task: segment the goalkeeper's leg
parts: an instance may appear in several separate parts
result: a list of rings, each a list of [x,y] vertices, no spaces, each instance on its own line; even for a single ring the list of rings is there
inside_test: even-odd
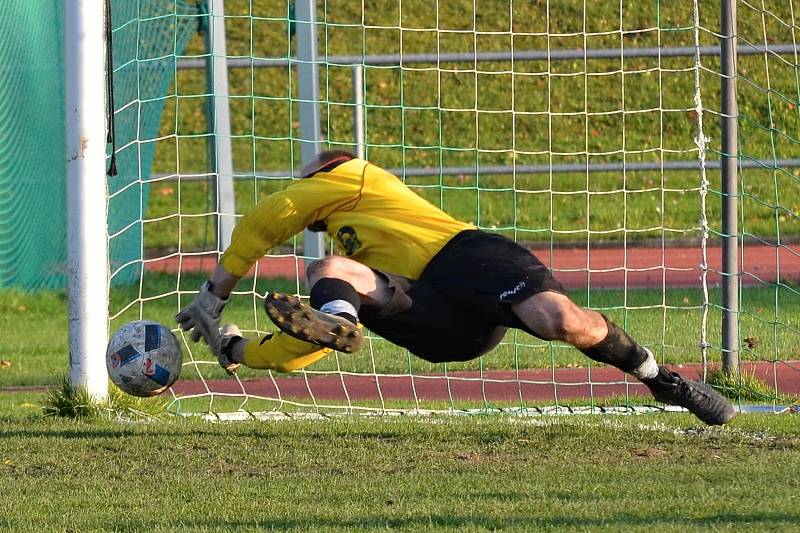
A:
[[[241,364],[251,368],[266,370],[274,370],[280,372],[289,372],[304,368],[329,354],[331,350],[296,339],[281,332],[268,334],[259,341],[242,337],[237,326],[227,325],[222,330],[224,356],[232,363],[236,365]]]
[[[363,334],[358,325],[358,313],[362,303],[382,308],[390,302],[392,294],[387,281],[378,275],[370,268],[355,261],[338,256],[330,256],[312,263],[308,270],[310,293],[310,304],[305,303],[295,296],[277,293],[268,294],[265,303],[266,312],[272,321],[286,334],[303,341],[349,353],[357,351],[363,341]]]
[[[512,306],[513,311],[531,332],[547,340],[558,340],[572,344],[591,359],[614,366],[638,378],[649,388],[656,399],[663,402],[684,407],[708,424],[725,424],[736,415],[731,403],[710,387],[684,378],[664,367],[659,367],[650,351],[637,343],[624,331],[601,314],[578,306],[563,294],[547,291],[533,295],[525,300]]]

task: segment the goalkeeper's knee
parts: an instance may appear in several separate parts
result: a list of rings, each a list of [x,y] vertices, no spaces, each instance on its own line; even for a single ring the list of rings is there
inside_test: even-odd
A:
[[[326,356],[331,350],[327,348],[323,348],[318,345],[296,339],[282,332],[265,336],[260,342],[248,342],[244,351],[244,364],[250,368],[288,372],[303,368]]]

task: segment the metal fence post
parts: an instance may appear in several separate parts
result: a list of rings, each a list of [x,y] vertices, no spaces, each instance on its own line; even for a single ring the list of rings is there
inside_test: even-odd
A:
[[[739,308],[739,284],[740,278],[738,257],[738,117],[736,75],[737,50],[736,23],[736,0],[722,0],[721,5],[721,32],[720,36],[721,56],[722,148],[721,160],[722,180],[722,265],[723,283],[722,287],[723,309],[722,332],[722,368],[725,373],[736,373],[739,367],[739,332],[738,328]]]
[[[298,0],[295,5],[296,9],[296,33],[298,88],[300,123],[300,144],[302,165],[308,164],[321,148],[322,139],[320,122],[319,95],[319,85],[315,0]],[[325,253],[324,233],[320,232],[313,232],[306,230],[304,234],[304,257],[322,258]]]
[[[365,116],[364,103],[364,98],[363,65],[355,63],[352,67],[352,85],[354,108],[353,114],[354,140],[356,148],[356,154],[359,158],[364,159],[366,155],[365,136],[364,120]]]
[[[206,65],[206,84],[209,100],[206,111],[210,148],[210,169],[216,176],[216,205],[218,214],[217,237],[217,247],[220,252],[229,246],[235,222],[235,197],[234,193],[228,72],[226,41],[224,0],[207,0],[208,12],[208,24],[205,37]]]

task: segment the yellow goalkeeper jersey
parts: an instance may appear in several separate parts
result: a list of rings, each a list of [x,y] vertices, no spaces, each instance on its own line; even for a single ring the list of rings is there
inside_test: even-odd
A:
[[[457,220],[417,195],[392,174],[361,159],[353,159],[338,166],[329,172],[319,172],[311,177],[295,181],[282,191],[274,193],[258,203],[235,227],[231,244],[221,258],[221,265],[232,274],[242,277],[272,247],[281,243],[313,223],[322,222],[342,254],[375,269],[417,279],[433,256],[456,234],[475,226]]]

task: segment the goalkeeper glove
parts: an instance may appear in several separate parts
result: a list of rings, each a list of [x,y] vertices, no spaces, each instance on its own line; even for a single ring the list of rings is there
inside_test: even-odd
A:
[[[197,342],[202,337],[215,355],[220,356],[221,342],[219,325],[221,313],[228,300],[217,296],[211,292],[211,281],[206,281],[201,287],[197,295],[191,303],[185,307],[176,315],[176,319],[181,329],[185,331],[191,331],[190,337],[193,342]]]
[[[217,356],[219,364],[229,375],[233,375],[238,369],[240,365],[232,360],[232,351],[235,344],[244,340],[238,327],[234,324],[226,324],[220,332],[221,337],[220,342],[220,350]]]

